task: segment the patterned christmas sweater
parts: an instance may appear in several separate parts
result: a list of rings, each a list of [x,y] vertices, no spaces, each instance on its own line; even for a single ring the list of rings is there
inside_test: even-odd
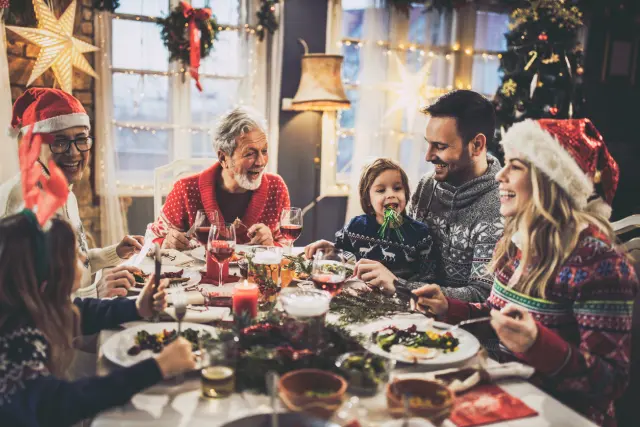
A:
[[[380,226],[374,216],[363,215],[352,218],[344,228],[336,233],[335,247],[353,253],[357,259],[364,258],[380,262],[399,278],[408,279],[412,277],[418,277],[433,278],[435,274],[435,264],[430,256],[432,245],[432,239],[429,229],[426,225],[403,215],[404,221],[399,230],[404,238],[401,242],[394,230],[388,230],[384,238],[380,237],[378,233]]]
[[[156,242],[161,244],[168,232],[169,228],[175,228],[186,233],[194,223],[198,210],[217,211],[219,219],[224,217],[216,200],[216,182],[220,177],[221,167],[218,161],[213,166],[198,174],[183,178],[177,181],[166,200],[159,217],[147,228],[153,233]],[[290,207],[290,200],[287,186],[279,175],[264,173],[260,187],[253,192],[247,210],[241,219],[243,226],[236,227],[237,244],[247,244],[251,240],[247,235],[247,229],[255,224],[262,223],[269,227],[272,233],[275,244],[280,245],[286,242],[278,229],[281,213],[284,209]],[[235,218],[224,218],[225,222],[234,222]]]
[[[130,367],[117,370],[107,376],[85,378],[72,382],[57,378],[50,373],[47,367],[50,355],[49,343],[43,332],[34,327],[24,326],[12,328],[5,325],[0,332],[0,425],[5,426],[38,427],[51,426],[69,426],[109,408],[125,404],[137,393],[160,381],[162,374],[155,359],[148,359]],[[122,323],[139,319],[134,301],[126,299],[105,300],[87,299],[77,299],[73,302],[80,311],[82,332],[86,335],[94,334],[103,329],[115,329]]]
[[[512,286],[521,257],[521,252],[497,272],[491,294],[486,302],[481,304],[468,303],[450,298],[447,322],[455,323],[468,318],[487,316],[491,309],[499,310],[510,302],[523,307],[530,311],[538,324],[538,337],[527,353],[513,354],[501,344],[494,346],[500,361],[518,359],[534,367],[536,371],[533,381],[552,395],[600,425],[610,427],[615,425],[614,400],[620,397],[628,385],[633,301],[638,284],[636,273],[624,255],[616,250],[606,236],[593,225],[581,232],[578,245],[547,289],[547,298],[535,298],[515,291]],[[487,347],[492,347],[492,342],[498,342],[491,328],[474,331]]]
[[[426,175],[421,179],[411,200],[409,215],[416,220],[427,224],[433,234],[434,243],[433,256],[437,263],[436,283],[440,285],[445,295],[470,302],[481,302],[485,301],[491,289],[493,277],[488,268],[496,244],[503,232],[503,221],[499,211],[500,207],[498,185],[495,177],[500,169],[500,164],[494,157],[487,155],[489,168],[484,174],[457,187],[449,183],[435,181],[432,175]],[[404,284],[408,287],[416,288],[425,284],[418,282]],[[421,282],[428,281],[422,278]]]

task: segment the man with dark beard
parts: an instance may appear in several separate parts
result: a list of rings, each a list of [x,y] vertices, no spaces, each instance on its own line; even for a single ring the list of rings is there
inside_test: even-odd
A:
[[[458,299],[473,302],[484,302],[489,294],[492,284],[493,277],[488,268],[496,244],[503,232],[502,218],[499,212],[500,207],[498,184],[494,177],[500,169],[499,161],[486,152],[493,139],[495,126],[495,114],[492,104],[480,94],[466,90],[458,90],[446,94],[433,104],[424,109],[423,113],[431,116],[426,129],[425,139],[428,146],[426,160],[434,164],[435,171],[424,176],[412,197],[409,213],[414,219],[426,223],[434,233],[434,245],[432,255],[437,265],[436,277],[423,277],[421,280],[438,284],[446,295]],[[357,267],[357,274],[364,281],[376,286],[393,284],[395,288],[414,289],[425,284],[397,278],[379,263],[368,260],[360,260]]]
[[[268,144],[264,119],[252,109],[239,107],[224,115],[218,124],[214,137],[214,144],[219,160],[203,172],[179,180],[168,195],[159,217],[149,228],[164,248],[183,250],[191,248],[186,233],[194,223],[198,209],[217,213],[218,218],[228,223],[237,222],[236,232],[237,242],[241,244],[264,245],[270,246],[284,242],[279,231],[280,216],[283,209],[290,207],[289,192],[281,176],[265,172],[268,156]]]

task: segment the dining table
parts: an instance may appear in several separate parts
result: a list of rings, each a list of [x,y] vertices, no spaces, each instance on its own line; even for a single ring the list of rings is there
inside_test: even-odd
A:
[[[95,427],[216,427],[247,416],[272,412],[269,397],[255,392],[237,392],[226,398],[208,399],[201,396],[200,376],[197,371],[173,379],[165,380],[135,395],[127,404],[107,410],[94,417],[90,425]],[[589,427],[595,424],[523,378],[496,380],[497,385],[509,394],[519,399],[526,405],[537,412],[535,416],[485,425],[499,427]],[[383,426],[392,419],[388,413],[384,389],[375,396],[350,399],[360,426]],[[119,367],[105,358],[102,346],[118,330],[104,330],[98,335],[97,375],[107,375]],[[392,373],[392,378],[405,377],[422,377],[430,374],[424,365],[411,365],[397,364]],[[205,265],[201,260],[193,258],[184,268],[199,269]],[[419,314],[402,314],[403,320],[415,316],[416,321],[425,318]],[[445,420],[441,427],[457,427],[451,420]],[[147,257],[141,263],[148,268],[154,261]],[[478,362],[473,358],[464,362],[460,366],[468,366]],[[279,401],[278,412],[287,412],[286,407]],[[239,274],[237,267],[230,267],[230,274]],[[491,366],[499,363],[490,359],[486,362]],[[293,253],[299,253],[302,248],[294,248]],[[129,327],[141,323],[134,322],[124,326]],[[230,319],[219,319],[224,322]]]

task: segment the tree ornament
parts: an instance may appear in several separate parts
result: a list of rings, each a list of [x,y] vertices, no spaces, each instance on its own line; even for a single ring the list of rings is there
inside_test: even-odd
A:
[[[161,34],[164,44],[170,52],[170,61],[178,60],[187,67],[199,91],[203,91],[199,80],[199,68],[201,58],[206,58],[210,53],[213,47],[213,41],[217,40],[218,30],[218,25],[215,17],[209,8],[196,9],[186,2],[181,2],[168,17],[159,20],[158,24],[162,27]]]
[[[547,64],[556,63],[560,61],[559,55],[554,53],[549,58],[542,60],[542,63]]]
[[[273,35],[278,28],[278,23],[275,14],[276,6],[279,2],[279,0],[261,0],[260,8],[256,14],[258,19],[257,34],[261,42],[264,38],[267,32]]]
[[[584,73],[584,68],[580,66],[576,70],[576,74],[579,75],[583,75]]]
[[[555,106],[551,107],[549,107],[548,110],[549,114],[553,115],[551,116],[556,116],[558,113],[558,108]]]
[[[502,87],[501,92],[504,96],[509,97],[515,95],[517,88],[517,84],[514,80],[510,79],[504,83]]]
[[[73,0],[58,20],[43,0],[33,0],[34,9],[38,23],[38,28],[7,26],[5,27],[40,47],[39,53],[27,84],[28,87],[50,67],[53,71],[56,79],[60,85],[61,89],[68,93],[72,93],[73,85],[73,67],[97,79],[97,75],[83,54],[99,50],[97,47],[73,37],[73,28],[77,3]]]
[[[539,33],[538,40],[543,41],[548,41],[548,35],[544,32],[540,34]]]

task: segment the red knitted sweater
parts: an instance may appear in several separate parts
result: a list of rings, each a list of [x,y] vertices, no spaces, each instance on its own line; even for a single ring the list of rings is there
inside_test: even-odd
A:
[[[599,425],[610,427],[616,426],[614,402],[625,390],[629,377],[632,308],[638,281],[634,270],[624,255],[616,250],[607,236],[593,225],[581,232],[579,243],[547,289],[547,298],[537,298],[517,292],[509,284],[520,262],[521,252],[496,272],[493,288],[487,301],[481,305],[450,299],[446,322],[456,323],[464,319],[487,316],[491,309],[499,310],[509,302],[526,308],[538,323],[538,336],[534,344],[525,354],[514,354],[500,344],[494,356],[503,361],[516,358],[536,368],[536,376],[531,380],[569,406],[582,413]],[[474,332],[487,347],[491,347],[495,334],[491,328],[487,327]]]
[[[178,180],[168,195],[160,215],[150,227],[158,243],[161,243],[170,228],[186,231],[193,225],[198,210],[217,211],[219,218],[223,217],[215,197],[216,182],[220,165],[218,161],[214,165],[200,173]],[[277,245],[285,243],[279,231],[280,216],[283,209],[290,207],[289,193],[286,185],[279,175],[264,173],[262,179],[260,187],[253,193],[246,212],[241,219],[243,224],[248,228],[255,224],[261,223],[267,225],[271,230],[274,240]],[[239,226],[236,230],[237,243],[242,244],[248,243],[247,229]]]

